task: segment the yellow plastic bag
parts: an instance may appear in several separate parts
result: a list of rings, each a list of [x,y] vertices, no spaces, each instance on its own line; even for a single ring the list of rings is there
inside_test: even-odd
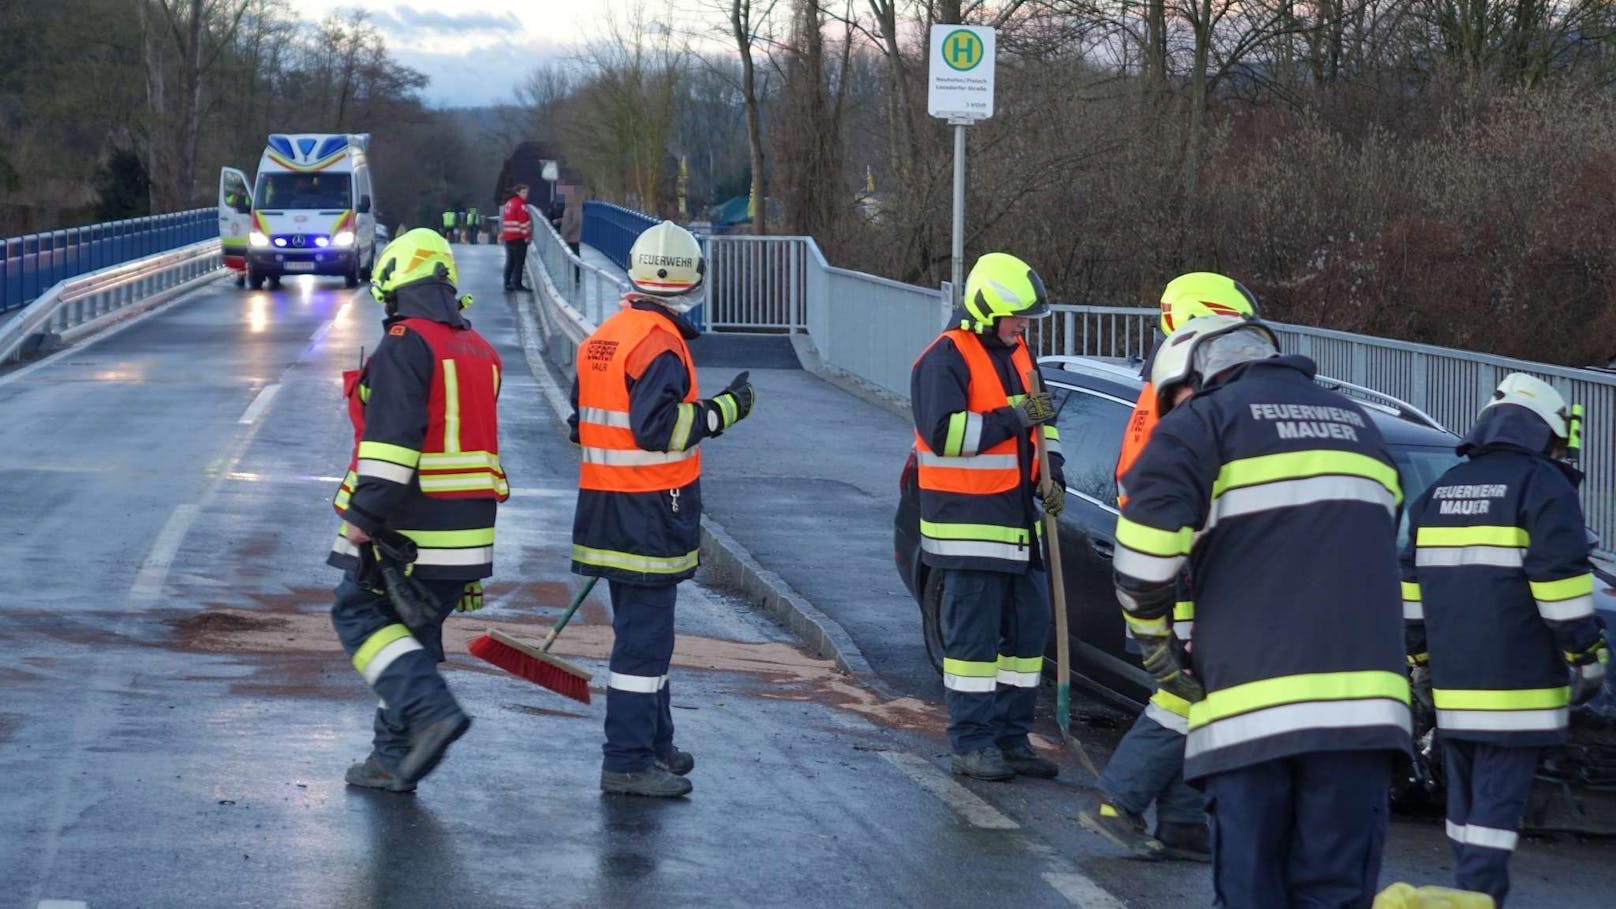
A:
[[[1417,887],[1398,881],[1378,894],[1371,909],[1495,909],[1495,904],[1490,895],[1435,886]]]

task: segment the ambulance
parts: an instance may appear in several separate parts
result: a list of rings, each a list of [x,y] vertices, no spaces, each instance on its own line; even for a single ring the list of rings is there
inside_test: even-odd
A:
[[[284,276],[298,274],[340,276],[349,288],[369,280],[375,256],[376,231],[371,176],[367,156],[368,134],[272,134],[259,162],[256,182],[249,184],[244,173],[234,168],[221,168],[218,205],[224,264],[238,272],[237,283],[257,290],[265,284],[277,287]]]

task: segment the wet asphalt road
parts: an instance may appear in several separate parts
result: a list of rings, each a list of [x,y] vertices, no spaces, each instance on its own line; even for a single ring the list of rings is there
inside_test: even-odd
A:
[[[1148,866],[1120,859],[1069,820],[1090,790],[1071,760],[1060,781],[958,785],[943,772],[942,712],[918,674],[897,672],[899,699],[861,689],[797,648],[770,618],[697,584],[682,587],[673,697],[680,744],[698,757],[693,797],[675,804],[601,796],[596,787],[603,695],[582,706],[506,677],[465,655],[464,639],[492,623],[533,638],[576,588],[566,568],[576,458],[547,402],[556,380],[527,370],[514,309],[497,290],[498,250],[457,247],[475,321],[507,361],[503,451],[516,493],[501,511],[496,570],[482,614],[450,619],[448,680],[477,724],[414,797],[347,790],[340,774],[367,749],[372,699],[341,654],[324,613],[336,574],[321,563],[336,522],[328,504],[352,439],[340,401],[340,376],[379,335],[376,304],[330,283],[251,293],[221,283],[89,344],[0,378],[0,692],[0,908],[73,900],[91,907],[900,906],[1189,906],[1210,902],[1205,866]],[[822,562],[851,547],[846,528],[875,510],[886,477],[860,478],[838,507],[821,510],[820,473],[787,474],[779,453],[812,414],[838,414],[853,398],[798,371],[757,372],[763,402],[797,418],[750,422],[715,442],[707,494],[733,516],[729,529],[773,569]],[[1525,846],[1516,864],[1520,906],[1605,906],[1616,889],[1616,849],[1577,844]],[[853,583],[882,592],[855,636],[877,665],[914,660],[920,644],[901,618],[884,550],[855,570],[887,573]],[[1428,822],[1396,824],[1385,879],[1447,880],[1445,848]],[[593,594],[557,649],[599,673],[611,641],[605,592]],[[737,529],[749,500],[760,528],[785,505],[795,550]],[[824,445],[820,470],[834,471],[837,446]],[[864,426],[886,431],[874,412],[856,411]]]

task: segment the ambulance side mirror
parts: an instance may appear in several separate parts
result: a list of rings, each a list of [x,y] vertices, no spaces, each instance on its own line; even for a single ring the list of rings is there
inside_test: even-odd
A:
[[[360,198],[356,211],[361,214],[366,214],[371,211],[372,205],[370,196],[365,195]]]

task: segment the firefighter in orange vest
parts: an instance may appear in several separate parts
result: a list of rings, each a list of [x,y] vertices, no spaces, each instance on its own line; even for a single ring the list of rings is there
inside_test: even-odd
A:
[[[393,240],[377,258],[371,292],[385,307],[384,335],[370,360],[343,378],[356,437],[351,464],[333,504],[344,521],[327,562],[346,571],[336,591],[331,620],[353,665],[378,696],[372,754],[346,771],[349,785],[395,792],[410,792],[470,725],[436,668],[443,659],[442,624],[452,610],[481,608],[481,580],[492,573],[495,514],[510,492],[499,460],[497,402],[501,372],[501,358],[461,315],[471,298],[456,295],[456,266],[446,240],[434,231],[416,228]]]
[[[1138,858],[1210,861],[1210,843],[1201,794],[1184,783],[1183,774],[1185,736],[1188,730],[1189,702],[1169,691],[1158,689],[1117,747],[1098,781],[1099,797],[1094,805],[1078,813],[1080,823]],[[1165,287],[1160,300],[1160,333],[1141,373],[1146,382],[1127,425],[1116,469],[1119,508],[1126,503],[1124,476],[1142,451],[1159,418],[1158,399],[1149,377],[1161,340],[1192,319],[1210,314],[1257,316],[1257,299],[1240,283],[1220,274],[1194,271],[1175,278]],[[1194,602],[1182,595],[1173,606],[1171,621],[1173,635],[1187,651],[1192,645]],[[1154,801],[1157,820],[1154,832],[1149,832],[1143,816]],[[1168,402],[1178,404],[1193,391],[1182,384]]]
[[[573,533],[572,571],[608,579],[613,607],[614,642],[609,665],[601,789],[606,792],[655,797],[680,797],[690,792],[694,757],[674,746],[668,675],[674,643],[674,612],[677,583],[694,575],[698,565],[701,507],[699,442],[719,435],[750,413],[756,396],[745,371],[713,398],[699,398],[696,370],[687,345],[699,333],[683,316],[698,300],[706,265],[698,242],[688,231],[666,220],[644,231],[631,247],[628,276],[635,290],[622,299],[621,308],[580,344],[572,395],[571,438],[582,447],[580,486]]]
[[[949,709],[953,772],[983,780],[1008,780],[1019,774],[1050,779],[1059,767],[1033,751],[1029,742],[1051,616],[1041,543],[1034,433],[1043,432],[1050,450],[1053,481],[1041,506],[1056,515],[1064,505],[1063,461],[1049,393],[1026,394],[1026,375],[1036,368],[1023,337],[1028,321],[1048,316],[1049,307],[1042,279],[1024,262],[1004,253],[990,253],[977,260],[967,279],[959,325],[944,332],[915,362],[910,382],[921,513],[921,559],[941,574],[945,701]]]

